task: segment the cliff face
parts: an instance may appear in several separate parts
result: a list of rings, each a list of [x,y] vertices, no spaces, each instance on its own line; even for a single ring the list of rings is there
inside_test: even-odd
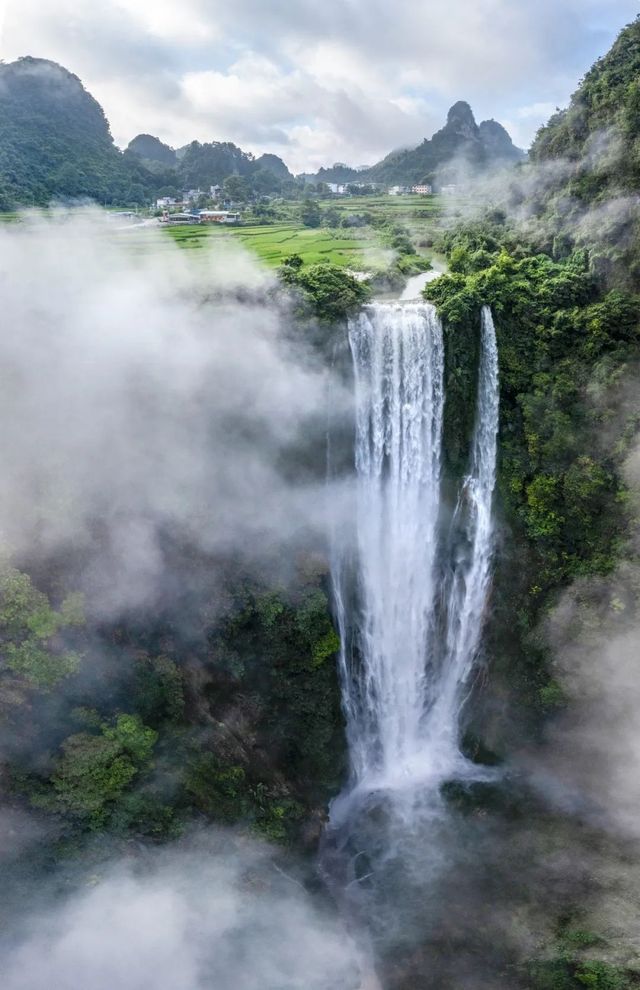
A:
[[[495,120],[482,121],[478,129],[479,137],[486,150],[487,155],[495,159],[514,160],[521,160],[525,156],[513,144],[512,140],[505,128]]]

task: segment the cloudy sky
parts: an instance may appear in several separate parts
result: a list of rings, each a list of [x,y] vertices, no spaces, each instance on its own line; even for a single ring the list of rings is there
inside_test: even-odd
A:
[[[77,74],[105,109],[117,144],[124,145],[138,132],[151,132],[176,147],[190,140],[231,140],[256,153],[267,151],[281,155],[295,172],[342,160],[355,165],[371,163],[396,146],[415,144],[441,126],[449,105],[460,98],[471,102],[478,120],[493,116],[507,126],[517,144],[526,147],[540,125],[558,105],[564,105],[582,75],[638,11],[638,3],[625,0],[284,0],[0,0],[0,57],[7,60],[27,54],[56,60]]]

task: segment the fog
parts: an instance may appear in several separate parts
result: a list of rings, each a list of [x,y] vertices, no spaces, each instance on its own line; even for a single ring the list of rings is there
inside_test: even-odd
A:
[[[566,705],[547,724],[545,744],[533,763],[533,781],[557,806],[624,839],[640,840],[640,570],[637,561],[640,496],[640,447],[633,448],[622,470],[630,495],[628,506],[632,519],[625,553],[611,576],[578,580],[564,593],[546,621],[543,633],[554,657],[552,671],[564,694]],[[621,390],[626,397],[625,411],[628,416],[637,415],[638,399],[623,381]]]
[[[160,534],[164,532],[209,551],[253,558],[281,543],[324,534],[326,499],[324,478],[291,471],[301,448],[322,433],[327,407],[327,371],[292,331],[285,305],[277,303],[274,280],[227,238],[209,250],[183,251],[154,229],[118,230],[99,211],[88,209],[29,220],[0,229],[0,264],[4,328],[0,343],[0,415],[5,425],[0,441],[0,535],[5,548],[20,558],[36,553],[40,559],[69,547],[85,561],[81,582],[94,607],[108,613],[152,600],[162,582],[163,560]],[[337,385],[332,390],[333,410],[349,403]]]
[[[266,846],[222,832],[209,831],[171,848],[139,850],[126,858],[83,867],[63,891],[44,881],[40,891],[41,905],[10,935],[3,936],[3,990],[136,990],[330,990],[355,990],[360,986],[356,947],[321,901],[313,901],[297,878],[283,873]],[[55,894],[55,910],[45,910],[46,897]]]

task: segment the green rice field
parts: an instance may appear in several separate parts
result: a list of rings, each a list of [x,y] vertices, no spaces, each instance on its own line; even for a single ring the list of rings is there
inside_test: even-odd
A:
[[[379,231],[373,226],[351,228],[305,228],[293,218],[288,221],[274,224],[258,224],[229,228],[193,226],[166,228],[163,233],[185,248],[194,249],[206,245],[211,237],[236,239],[270,267],[277,267],[288,255],[299,254],[307,265],[327,260],[334,264],[359,270],[374,270],[383,268],[390,263],[391,253],[385,246]],[[421,240],[429,241],[435,229],[441,221],[443,211],[441,201],[436,197],[394,196],[379,196],[332,199],[322,203],[322,208],[336,210],[342,215],[359,214],[373,221],[396,221],[406,227],[414,238],[419,250],[431,256],[433,252],[426,246],[419,245]],[[299,204],[291,204],[292,214]]]
[[[368,232],[353,232],[341,230],[309,229],[294,223],[283,223],[272,225],[260,225],[231,228],[196,226],[165,228],[162,232],[184,248],[195,249],[203,247],[213,238],[232,238],[254,253],[269,267],[277,267],[286,258],[293,254],[299,254],[307,265],[324,261],[347,267],[358,265],[369,255],[379,254],[377,239]]]
[[[160,227],[161,238],[157,237],[156,225],[129,229],[123,235],[134,249],[143,251],[153,241],[156,251],[159,244],[173,242],[186,250],[195,252],[215,245],[223,249],[225,243],[239,243],[270,268],[276,268],[291,254],[300,255],[306,265],[324,261],[361,271],[373,271],[385,269],[392,260],[392,251],[385,245],[380,231],[374,225],[361,227],[306,228],[296,219],[299,203],[284,203],[285,219],[281,222],[222,227],[216,225],[170,226]],[[436,197],[396,196],[382,196],[339,198],[321,201],[323,210],[333,209],[342,215],[357,214],[375,222],[396,220],[410,231],[419,252],[432,258],[431,235],[441,221],[442,210],[441,201]],[[0,222],[13,222],[20,219],[17,213],[0,214]]]

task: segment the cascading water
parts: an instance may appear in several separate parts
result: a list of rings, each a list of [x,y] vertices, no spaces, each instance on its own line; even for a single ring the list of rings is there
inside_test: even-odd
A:
[[[490,308],[484,305],[481,315],[481,340],[475,428],[472,443],[469,473],[463,480],[451,527],[455,542],[451,549],[454,555],[453,567],[445,596],[447,616],[443,666],[438,681],[435,701],[428,715],[426,727],[430,748],[439,750],[451,766],[459,760],[457,735],[460,709],[464,699],[462,694],[478,652],[490,579],[490,569],[493,545],[492,502],[496,478],[497,435],[499,418],[498,354],[495,329]]]
[[[344,655],[344,696],[353,771],[357,781],[376,776],[391,780],[397,769],[407,765],[418,749],[426,679],[426,665],[432,629],[440,474],[440,457],[443,405],[443,331],[432,306],[418,303],[405,305],[376,304],[366,307],[350,327],[350,341],[354,362],[356,401],[357,535],[359,614],[353,623],[356,650],[362,661],[357,672],[348,668]]]
[[[441,455],[444,400],[444,361],[442,328],[432,305],[377,303],[369,306],[350,324],[349,336],[354,366],[356,401],[357,555],[354,598],[347,609],[343,565],[337,558],[334,567],[335,597],[343,647],[341,657],[344,702],[352,767],[352,789],[367,792],[381,788],[392,791],[422,779],[437,784],[465,764],[458,747],[458,724],[463,695],[479,645],[490,576],[492,545],[492,496],[494,491],[498,419],[498,368],[495,330],[488,306],[482,312],[477,410],[469,472],[462,484],[448,540],[441,540]]]

